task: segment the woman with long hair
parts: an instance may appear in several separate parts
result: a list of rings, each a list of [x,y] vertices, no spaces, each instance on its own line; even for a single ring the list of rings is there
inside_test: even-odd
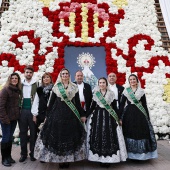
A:
[[[140,86],[140,83],[137,76],[135,74],[131,74],[128,79],[129,83],[130,86],[123,91],[122,97],[120,105],[120,112],[123,113],[122,116],[122,124],[123,132],[125,139],[125,141],[129,159],[141,160],[145,160],[149,159],[156,158],[158,157],[157,152],[157,145],[152,125],[151,124],[144,91]]]
[[[89,118],[88,116],[87,127],[87,157],[89,161],[91,161],[100,162],[100,166],[105,167],[109,167],[111,163],[116,163],[122,161],[126,161],[127,155],[125,144],[122,132],[120,125],[119,116],[117,108],[117,103],[115,99],[114,94],[108,87],[108,83],[106,79],[106,78],[103,77],[98,80],[98,85],[94,90],[91,107],[90,108],[88,112]]]
[[[59,163],[60,168],[69,168],[69,162],[73,162],[78,161],[85,159],[85,135],[84,123],[86,119],[84,111],[81,107],[79,98],[78,89],[77,85],[71,82],[69,69],[63,68],[60,72],[57,80],[52,90],[52,95],[51,95],[47,111],[47,117],[43,127],[39,134],[38,138],[36,142],[34,153],[35,158],[39,159],[40,161],[49,162],[54,162]]]
[[[19,105],[21,89],[21,80],[19,75],[17,74],[19,73],[12,73],[8,78],[8,79],[5,85],[1,91],[0,92],[0,122],[2,130],[1,150],[2,160],[2,164],[5,166],[11,166],[11,163],[15,163],[16,162],[12,159],[11,154],[12,146],[13,136],[17,123],[18,117],[19,119],[19,114],[20,110],[19,109]]]
[[[38,128],[40,124],[44,122],[46,115],[47,105],[52,89],[53,85],[52,76],[51,77],[50,73],[44,73],[42,77],[41,84],[41,86],[37,88],[37,92],[35,96],[33,104],[31,110],[32,115],[33,113],[33,120],[36,124]]]

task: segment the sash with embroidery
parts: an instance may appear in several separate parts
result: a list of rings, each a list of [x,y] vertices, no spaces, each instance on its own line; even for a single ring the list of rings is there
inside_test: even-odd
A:
[[[73,112],[81,123],[84,128],[84,125],[81,120],[80,117],[80,115],[77,109],[74,105],[68,98],[66,94],[65,89],[63,87],[62,83],[60,82],[56,84],[58,85],[57,86],[60,93],[61,94],[64,101],[69,107]]]
[[[141,111],[145,116],[148,120],[148,116],[145,109],[142,105],[136,98],[134,94],[134,93],[130,87],[129,87],[126,89],[129,95],[133,101],[134,103]]]
[[[103,105],[105,108],[116,121],[118,123],[119,123],[119,119],[116,113],[106,101],[105,99],[99,91],[98,91],[95,93],[97,97]]]

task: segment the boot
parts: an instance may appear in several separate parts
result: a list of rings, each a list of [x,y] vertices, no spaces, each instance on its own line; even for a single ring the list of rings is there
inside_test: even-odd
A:
[[[15,160],[11,157],[12,145],[12,141],[11,141],[9,142],[8,143],[8,159],[10,163],[15,163]]]
[[[12,165],[11,164],[9,160],[8,159],[8,143],[2,143],[1,141],[1,151],[2,159],[2,163],[3,165],[8,167]]]

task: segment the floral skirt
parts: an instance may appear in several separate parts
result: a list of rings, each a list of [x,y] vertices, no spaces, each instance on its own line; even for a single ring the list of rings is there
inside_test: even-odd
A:
[[[36,142],[34,152],[34,156],[35,158],[41,160],[39,161],[50,162],[58,163],[67,162],[72,162],[84,160],[86,158],[86,154],[84,153],[86,153],[85,142],[83,144],[81,148],[74,153],[67,155],[61,156],[63,155],[57,155],[50,151],[45,146],[40,138],[40,133],[39,135]]]
[[[35,145],[34,154],[35,158],[46,162],[71,162],[78,161],[82,160],[86,158],[86,154],[85,143],[86,133],[83,127],[77,118],[72,112],[69,108],[65,108],[65,111],[61,110],[58,112],[55,111],[60,108],[56,108],[51,111],[46,120],[40,132],[37,140]]]

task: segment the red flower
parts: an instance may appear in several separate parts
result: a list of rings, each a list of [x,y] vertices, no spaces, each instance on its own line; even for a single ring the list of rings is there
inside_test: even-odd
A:
[[[109,13],[109,5],[106,3],[97,4],[97,1],[98,0],[71,0],[71,2],[65,2],[59,3],[60,8],[55,11],[50,11],[48,7],[42,8],[44,17],[47,17],[50,22],[54,22],[52,27],[53,31],[52,35],[59,38],[62,37],[63,39],[62,43],[53,42],[52,47],[46,47],[47,52],[43,55],[39,55],[38,53],[40,49],[40,37],[35,37],[34,30],[26,31],[22,31],[17,34],[12,35],[9,41],[13,42],[17,46],[14,48],[18,48],[22,49],[23,43],[18,41],[18,38],[22,36],[27,36],[29,40],[29,43],[33,43],[35,46],[34,55],[34,67],[35,71],[39,71],[38,70],[39,65],[43,65],[45,61],[45,56],[49,53],[53,51],[53,47],[58,47],[58,57],[60,58],[55,59],[54,67],[54,71],[51,75],[53,76],[53,80],[56,80],[58,74],[63,67],[64,69],[64,50],[65,46],[89,47],[98,46],[104,46],[106,54],[105,58],[107,69],[106,67],[107,73],[114,72],[116,73],[118,78],[117,82],[121,85],[125,83],[125,73],[118,73],[118,67],[117,60],[113,59],[111,50],[114,49],[116,50],[116,57],[122,56],[126,63],[126,67],[129,67],[131,70],[131,72],[137,72],[139,78],[142,83],[143,87],[146,81],[142,80],[143,72],[149,73],[153,73],[154,67],[158,65],[158,61],[160,60],[164,62],[166,66],[170,66],[170,62],[168,56],[154,56],[148,61],[149,65],[149,68],[141,67],[136,67],[135,64],[136,61],[135,56],[136,52],[133,48],[142,40],[146,40],[148,44],[145,44],[145,50],[150,50],[154,44],[154,40],[148,35],[139,34],[135,35],[129,39],[127,43],[129,48],[127,55],[123,53],[123,50],[118,48],[115,43],[106,43],[106,37],[114,37],[116,34],[116,29],[115,25],[119,24],[120,20],[124,18],[125,12],[123,9],[119,9],[117,14]],[[60,29],[60,21],[59,14],[62,12],[69,12],[70,8],[72,2],[85,3],[89,3],[96,4],[99,9],[103,9],[108,15],[109,25],[108,31],[104,32],[102,37],[100,37],[100,43],[86,42],[88,43],[80,42],[81,41],[71,42],[69,40],[69,36],[66,36],[65,33],[59,31]],[[2,53],[0,56],[0,63],[1,65],[3,60],[8,60],[8,67],[14,67],[14,70],[23,72],[25,66],[20,66],[18,59],[17,61],[15,55],[6,53]],[[76,17],[75,22],[75,30],[76,38],[82,36],[82,17],[81,12],[82,12],[81,8],[76,8],[75,13]],[[93,19],[94,10],[90,8],[88,11],[88,16],[87,20],[88,24],[88,37],[94,37],[94,23]],[[98,18],[99,23],[98,25],[100,29],[105,25],[103,20],[100,16]],[[63,18],[64,20],[64,25],[68,28],[70,24],[68,16]],[[165,75],[170,78],[170,73]],[[69,9],[65,10],[65,8],[66,7]]]
[[[44,7],[43,9],[42,7],[43,13],[44,16],[48,16],[49,14],[49,8],[48,7]]]

